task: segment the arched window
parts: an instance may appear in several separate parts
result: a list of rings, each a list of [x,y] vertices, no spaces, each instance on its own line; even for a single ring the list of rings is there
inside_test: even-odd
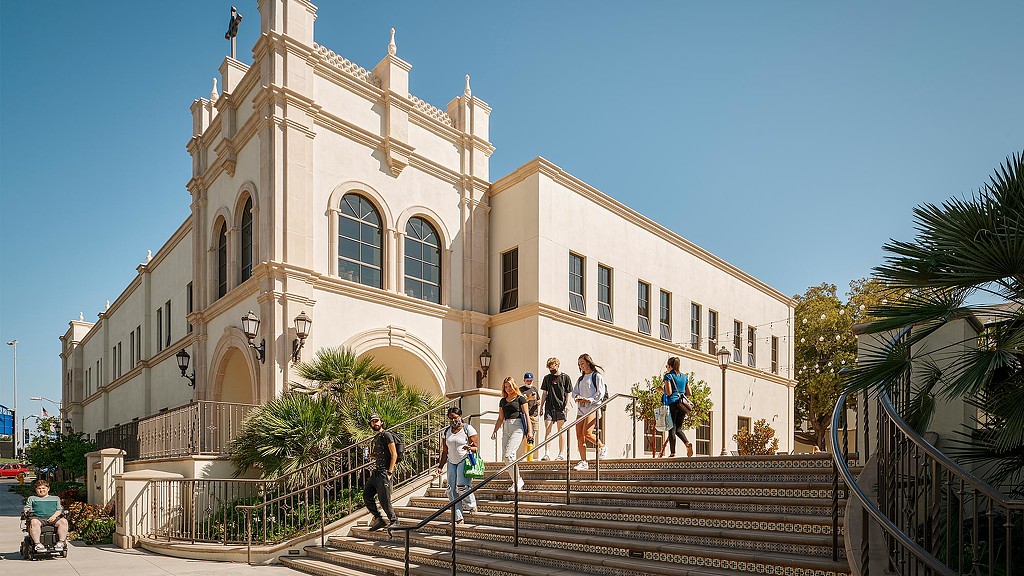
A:
[[[382,288],[382,240],[381,219],[373,204],[365,198],[357,194],[345,194],[341,201],[338,227],[339,231],[338,254],[338,274],[342,278],[378,288]]]
[[[243,282],[252,276],[253,260],[253,227],[252,200],[251,197],[247,199],[242,211],[240,246],[240,257],[241,267],[240,271],[239,282]]]
[[[228,290],[227,245],[226,223],[222,223],[218,229],[217,256],[217,298],[225,296]]]
[[[415,217],[410,219],[406,227],[405,252],[405,280],[404,285],[406,294],[413,297],[440,304],[441,258],[441,247],[439,237],[435,229],[425,220],[419,217]]]

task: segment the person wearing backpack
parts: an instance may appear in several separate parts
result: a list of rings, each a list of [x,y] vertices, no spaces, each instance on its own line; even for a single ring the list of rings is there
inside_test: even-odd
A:
[[[391,479],[398,461],[398,452],[396,436],[384,429],[384,423],[378,414],[371,414],[369,421],[370,427],[375,433],[371,443],[370,452],[376,464],[363,490],[364,504],[375,519],[369,526],[369,530],[374,531],[394,524],[398,521],[391,502]],[[374,500],[375,495],[380,501],[380,506],[388,519],[384,520]]]
[[[592,441],[598,448],[600,457],[605,459],[608,454],[607,446],[593,433],[600,413],[597,406],[608,397],[607,387],[603,377],[599,371],[601,367],[595,364],[589,354],[582,354],[577,361],[581,374],[576,383],[573,390],[573,395],[577,403],[579,417],[587,416],[576,424],[576,431],[580,460],[574,469],[579,470],[586,470],[590,468],[587,461],[586,440]]]
[[[673,427],[669,432],[670,453],[669,457],[674,458],[676,454],[676,437],[680,438],[686,447],[688,457],[693,457],[693,448],[682,428],[684,420],[687,414],[683,407],[679,406],[681,397],[691,398],[692,393],[688,383],[688,377],[680,372],[680,357],[670,357],[666,365],[667,371],[663,379],[664,392],[668,397],[668,403],[673,423]]]
[[[549,374],[544,376],[541,386],[540,416],[543,416],[545,427],[545,438],[551,438],[552,424],[557,427],[559,452],[554,460],[564,460],[568,454],[566,450],[566,436],[561,433],[567,419],[567,402],[573,388],[572,380],[567,374],[560,372],[560,362],[558,358],[553,357],[548,359],[546,365],[549,370]],[[546,444],[542,461],[549,461],[548,447]]]
[[[447,467],[448,489],[449,502],[453,501],[471,487],[471,480],[465,476],[466,461],[468,456],[478,451],[479,439],[478,433],[470,424],[462,422],[462,410],[456,406],[452,406],[448,411],[447,416],[451,425],[444,432],[445,442],[437,472],[439,476]],[[461,525],[464,521],[463,511],[468,514],[474,513],[476,509],[476,500],[474,494],[470,494],[464,501],[457,504],[454,508],[456,523]]]

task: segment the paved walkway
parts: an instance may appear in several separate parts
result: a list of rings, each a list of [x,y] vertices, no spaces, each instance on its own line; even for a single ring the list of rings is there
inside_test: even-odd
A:
[[[260,576],[297,576],[297,572],[281,566],[250,566],[243,564],[190,560],[162,556],[139,550],[124,550],[111,545],[89,546],[79,541],[71,542],[67,559],[61,558],[47,559],[30,562],[22,559],[19,551],[21,539],[25,536],[20,527],[21,496],[8,490],[15,481],[3,478],[0,482],[0,573],[14,576],[29,575],[62,576],[109,576],[113,574],[129,574],[133,576],[200,575],[233,576],[237,575]]]

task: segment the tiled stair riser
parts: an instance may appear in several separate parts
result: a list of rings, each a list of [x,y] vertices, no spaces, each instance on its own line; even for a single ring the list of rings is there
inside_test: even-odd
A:
[[[785,504],[777,502],[759,503],[755,501],[747,502],[722,502],[712,501],[704,502],[695,501],[686,503],[688,509],[696,510],[811,515],[821,515],[830,512],[831,503],[829,502],[827,512],[824,503],[802,505]],[[667,500],[642,500],[630,498],[625,494],[618,497],[607,495],[593,495],[584,492],[572,494],[571,499],[572,504],[585,504],[605,506],[619,506],[655,508],[677,508],[676,502]],[[525,490],[519,493],[520,502],[549,502],[552,498],[550,493]],[[512,495],[507,490],[496,492],[484,491],[483,498],[501,501],[511,501]],[[842,502],[841,509],[846,505]]]
[[[654,511],[650,514],[631,514],[582,510],[547,509],[549,508],[530,508],[529,513],[533,515],[607,520],[625,522],[636,522],[727,529],[760,530],[812,534],[831,534],[831,522],[815,523],[773,522],[744,519],[740,516],[728,519],[710,518],[694,515],[681,515],[665,516]],[[478,507],[481,511],[501,513],[511,513],[511,503],[491,500],[478,500]],[[414,499],[410,504],[419,506],[419,501]],[[843,534],[843,523],[840,521],[840,534]]]
[[[787,576],[844,576],[848,573],[831,571],[789,567],[770,563],[758,562],[755,558],[745,562],[723,560],[697,555],[684,555],[660,552],[644,551],[642,559],[696,567],[711,567],[758,574],[771,574]],[[490,534],[472,536],[474,539],[506,543],[510,545],[501,547],[465,546],[460,539],[456,543],[457,549],[468,553],[483,554],[491,557],[512,560],[521,556],[511,544],[511,538],[503,538]],[[560,548],[592,555],[613,556],[632,559],[628,550],[621,548],[570,543],[561,543]],[[606,574],[610,576],[648,576],[650,572],[639,570],[629,570],[598,565],[587,565],[585,570],[597,574]],[[389,539],[387,532],[358,532],[353,531],[353,535],[369,540],[384,541]],[[429,538],[414,532],[410,539],[413,544],[424,547],[436,546],[438,540]],[[540,558],[533,555],[531,562],[558,568],[564,567],[564,561],[558,559]],[[520,545],[546,547],[551,541],[520,537]],[[445,537],[446,543],[451,541]]]
[[[632,483],[612,483],[589,481],[581,481],[572,484],[572,492],[612,492],[628,494],[656,494],[702,496],[718,496],[772,498],[791,498],[827,500],[831,504],[832,492],[831,487],[784,487],[762,486],[744,487],[736,486],[732,487],[689,485],[684,484],[674,485],[651,485],[639,481]],[[551,480],[540,482],[535,478],[524,474],[527,489],[555,492],[564,491],[564,481],[560,483]],[[489,483],[487,488],[498,489],[510,486],[510,482]],[[842,497],[842,488],[839,493]]]
[[[722,547],[755,551],[778,552],[800,554],[810,554],[822,558],[831,556],[831,544],[820,543],[816,544],[770,541],[763,539],[742,539],[731,537],[714,537],[695,534],[670,534],[646,532],[639,532],[635,530],[612,530],[587,526],[569,525],[564,526],[541,522],[519,520],[519,528],[525,530],[543,530],[619,538],[630,538],[675,544]],[[513,529],[514,523],[510,517],[488,517],[484,519],[477,518],[470,521],[493,526]],[[437,520],[446,524],[434,524],[430,532],[451,534],[450,526],[451,516],[444,513]],[[411,521],[420,520],[430,515],[427,510],[410,515],[402,515]],[[841,556],[846,557],[846,549],[840,549]],[[459,528],[460,534],[470,529]]]

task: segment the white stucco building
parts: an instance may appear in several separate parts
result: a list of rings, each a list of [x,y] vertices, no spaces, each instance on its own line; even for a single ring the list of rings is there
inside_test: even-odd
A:
[[[578,354],[589,352],[605,369],[613,394],[661,370],[668,356],[682,356],[684,368],[711,384],[716,405],[711,428],[701,431],[698,451],[715,454],[721,450],[721,377],[712,340],[734,349],[724,418],[729,444],[741,418],[765,418],[780,432],[780,450],[792,448],[792,299],[540,158],[496,179],[489,172],[491,107],[470,92],[469,80],[442,109],[416,99],[409,84],[410,64],[400,58],[393,40],[379,64],[368,71],[314,42],[315,6],[303,0],[260,0],[259,37],[249,65],[227,57],[220,68],[219,89],[193,103],[192,174],[186,185],[192,197],[190,215],[95,323],[73,320],[63,339],[64,408],[75,429],[91,433],[197,399],[261,403],[285,391],[293,376],[294,318],[304,311],[314,322],[302,354],[308,359],[317,348],[344,345],[389,365],[407,381],[436,393],[494,398],[495,393],[475,391],[481,351],[488,349],[494,357],[484,389],[497,389],[504,375],[543,374],[545,359],[556,355],[572,376]],[[241,319],[251,309],[261,321],[256,343],[265,340],[265,360],[261,362],[242,333]],[[194,390],[181,376],[174,355],[186,349],[197,381]],[[613,453],[625,453],[627,439],[611,434]],[[614,410],[608,426],[618,426],[622,410]],[[584,226],[565,226],[565,215]]]

